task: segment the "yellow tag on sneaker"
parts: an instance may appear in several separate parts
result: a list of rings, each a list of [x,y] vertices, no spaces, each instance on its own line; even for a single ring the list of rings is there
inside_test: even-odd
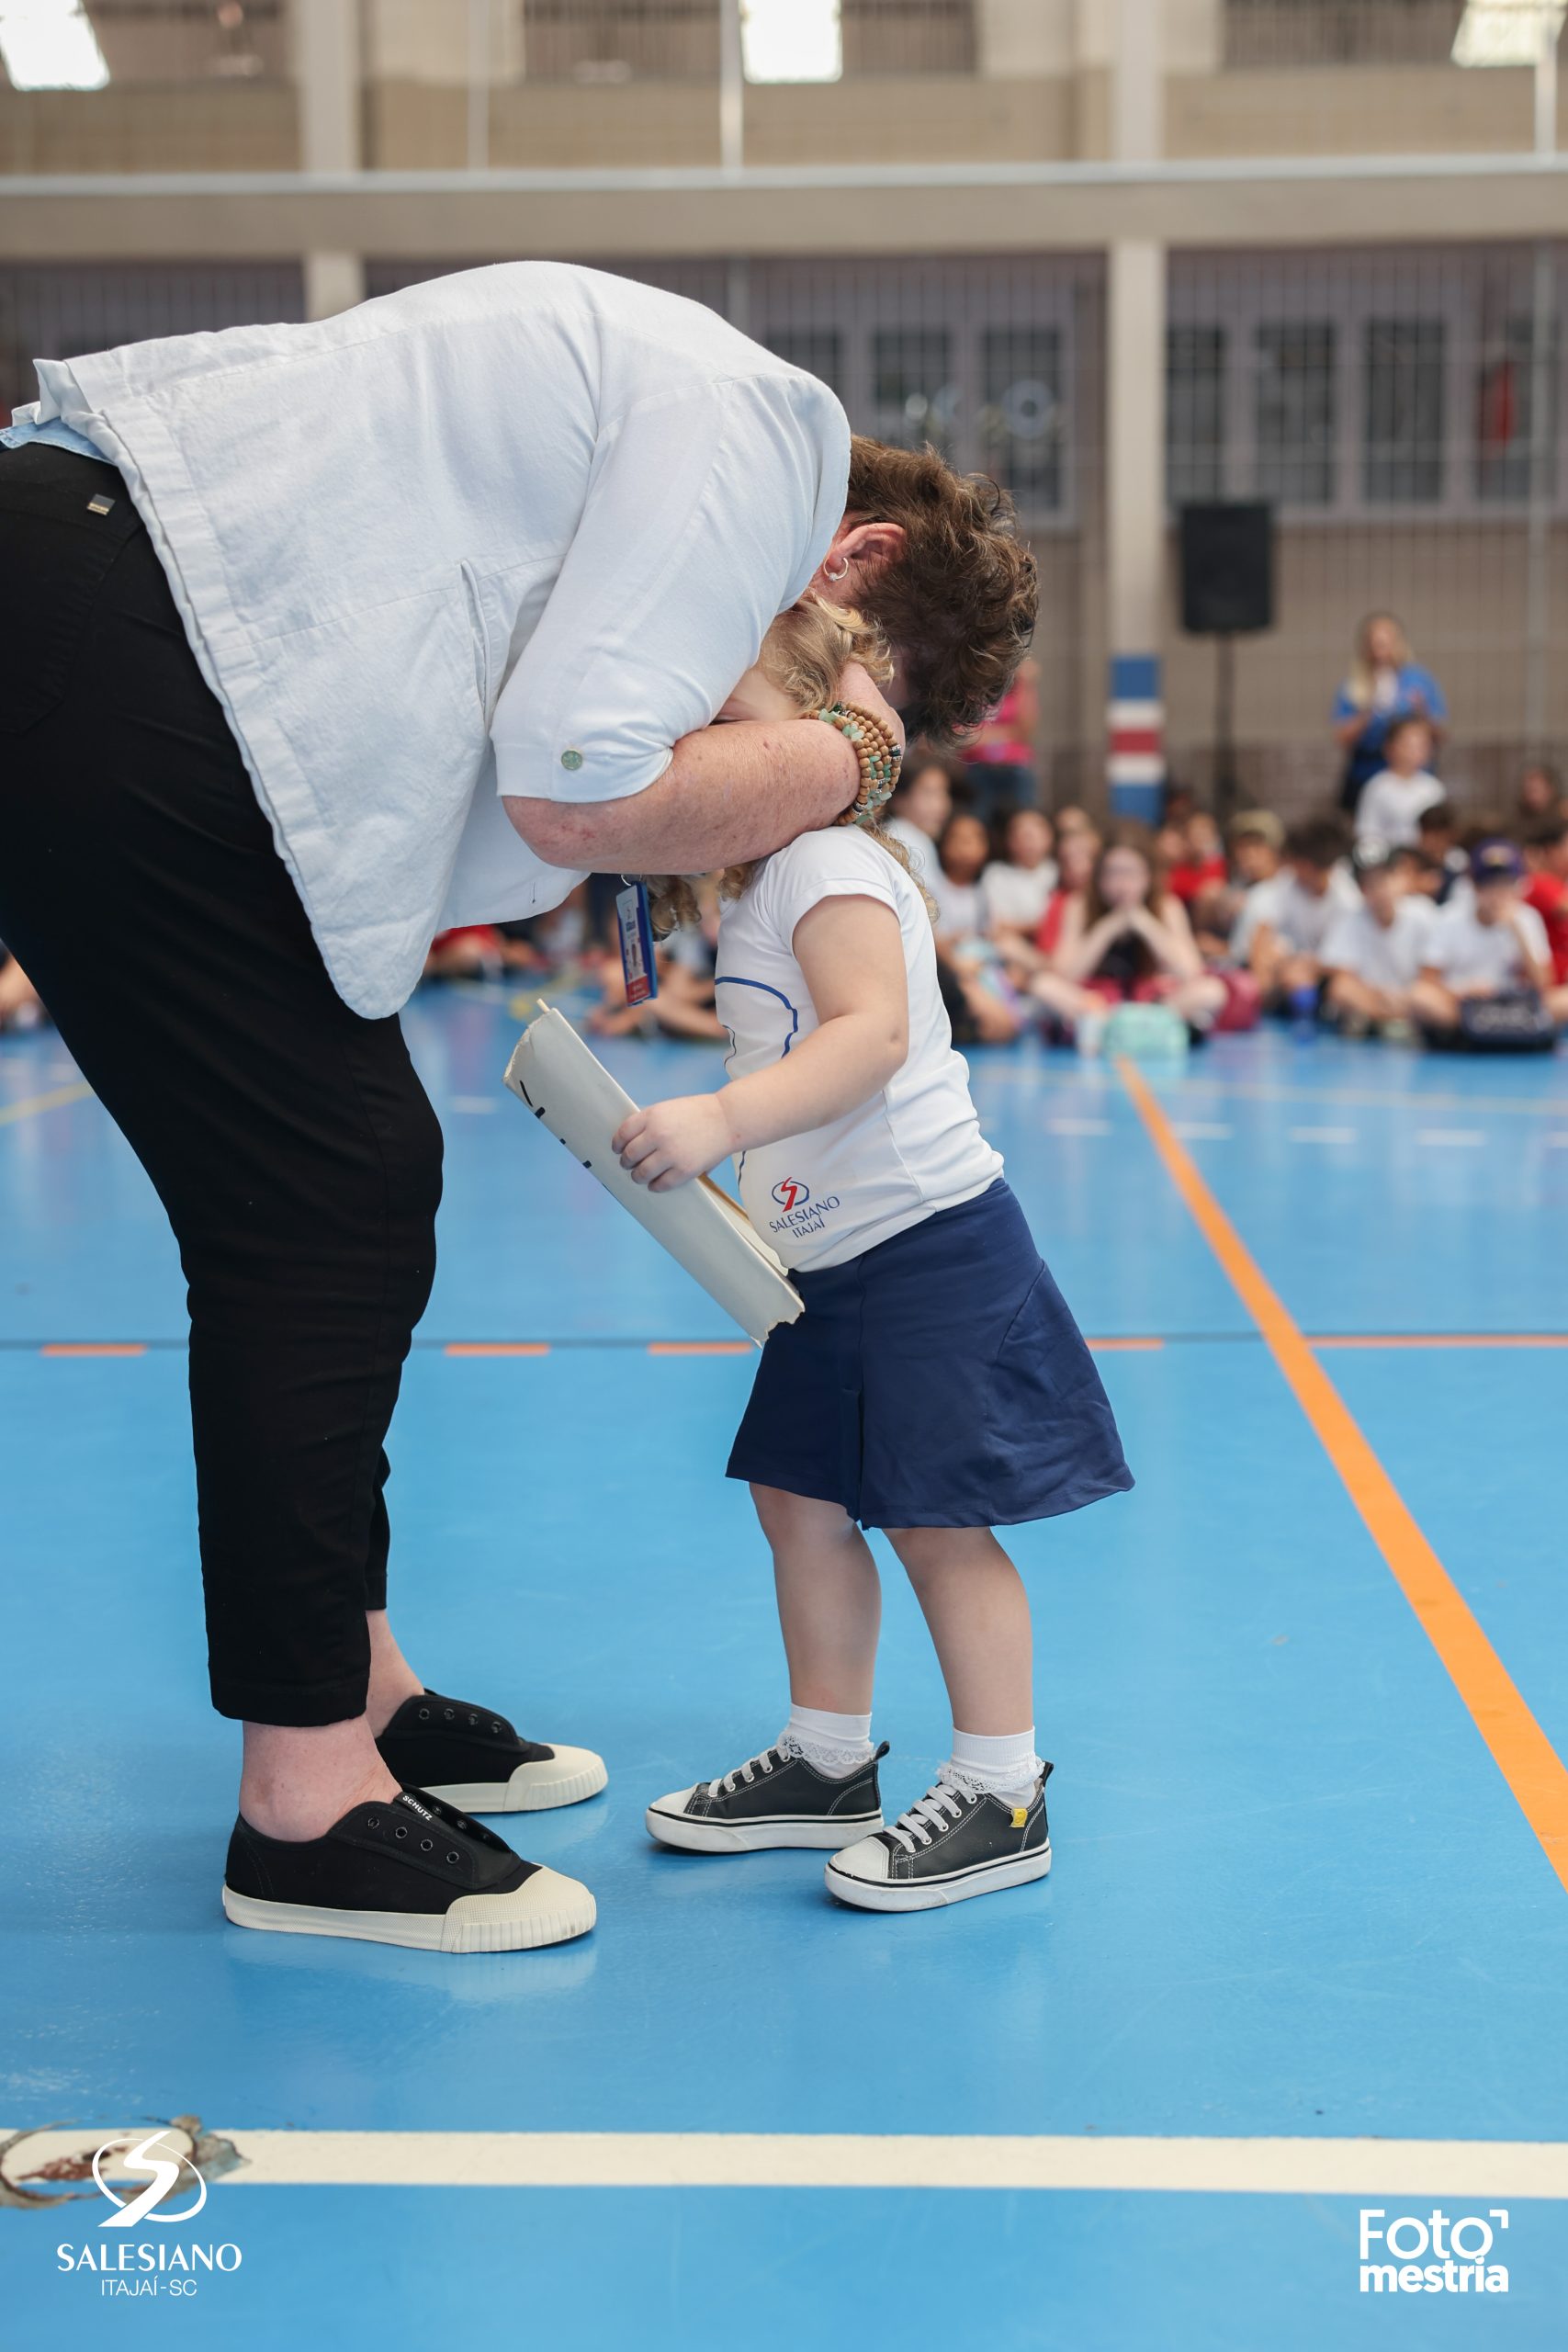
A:
[[[1011,1814],[1011,1826],[1016,1830],[1027,1826],[1028,1811],[1027,1807],[1014,1805]]]

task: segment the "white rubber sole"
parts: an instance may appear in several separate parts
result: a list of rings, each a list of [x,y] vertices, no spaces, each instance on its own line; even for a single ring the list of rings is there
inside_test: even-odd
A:
[[[843,1850],[847,1830],[852,1841],[879,1832],[885,1826],[880,1813],[859,1821],[736,1824],[729,1825],[663,1813],[656,1806],[649,1806],[644,1818],[649,1834],[658,1842],[678,1849],[702,1853],[734,1853],[781,1849]]]
[[[1046,1877],[1051,1868],[1051,1851],[1048,1842],[1039,1852],[942,1881],[925,1883],[864,1880],[835,1870],[830,1862],[824,1871],[827,1892],[849,1905],[884,1912],[910,1912],[943,1906]]]
[[[592,1892],[579,1882],[547,1868],[539,1868],[513,1892],[497,1894],[475,1894],[458,1896],[443,1915],[374,1912],[299,1905],[243,1895],[223,1885],[223,1908],[230,1922],[248,1928],[293,1934],[313,1934],[458,1954],[536,1949],[570,1939],[591,1931],[596,1922],[596,1904]]]
[[[601,1757],[585,1748],[559,1747],[549,1759],[519,1765],[507,1781],[427,1785],[427,1792],[469,1815],[552,1810],[578,1803],[599,1793],[607,1785],[607,1771]]]

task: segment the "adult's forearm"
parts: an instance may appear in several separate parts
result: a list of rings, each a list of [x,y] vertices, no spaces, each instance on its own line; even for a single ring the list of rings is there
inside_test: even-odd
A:
[[[860,775],[853,749],[837,729],[810,719],[715,725],[682,739],[663,776],[642,793],[614,802],[573,804],[506,797],[508,817],[528,846],[552,865],[587,870],[686,874],[705,873],[763,855],[832,820],[854,797]]]

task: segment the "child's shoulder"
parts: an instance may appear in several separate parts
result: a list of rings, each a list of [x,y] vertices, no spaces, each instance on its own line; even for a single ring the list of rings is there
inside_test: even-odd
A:
[[[857,826],[834,825],[802,834],[763,862],[752,886],[761,891],[793,893],[806,888],[853,878],[873,883],[877,896],[897,897],[898,880],[908,881],[904,869],[863,831]]]

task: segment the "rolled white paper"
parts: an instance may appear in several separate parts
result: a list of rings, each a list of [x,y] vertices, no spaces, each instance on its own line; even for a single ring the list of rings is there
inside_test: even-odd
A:
[[[547,1006],[525,1032],[507,1064],[504,1082],[536,1116],[760,1346],[773,1326],[795,1320],[805,1304],[786,1277],[781,1261],[732,1199],[706,1177],[661,1193],[636,1183],[609,1146],[626,1114],[637,1107],[559,1012]]]

